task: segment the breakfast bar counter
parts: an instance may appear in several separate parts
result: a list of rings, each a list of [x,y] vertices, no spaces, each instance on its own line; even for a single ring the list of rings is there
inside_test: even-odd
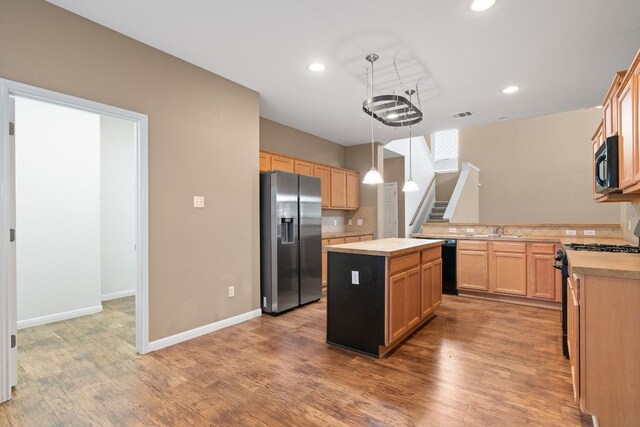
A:
[[[377,357],[382,357],[398,346],[435,315],[435,310],[441,303],[441,286],[442,271],[441,250],[442,240],[392,238],[338,245],[327,246],[328,259],[327,310],[327,343]]]

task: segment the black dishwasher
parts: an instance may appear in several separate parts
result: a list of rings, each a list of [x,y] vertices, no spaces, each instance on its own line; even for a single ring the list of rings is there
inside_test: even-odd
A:
[[[446,240],[442,248],[442,294],[458,295],[456,272],[456,240]]]

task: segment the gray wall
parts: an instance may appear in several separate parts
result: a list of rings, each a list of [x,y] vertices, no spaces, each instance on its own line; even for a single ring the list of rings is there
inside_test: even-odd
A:
[[[377,213],[382,211],[381,206],[383,202],[383,185],[375,185],[363,184],[362,180],[371,168],[371,143],[358,145],[345,147],[345,167],[360,172],[360,207],[371,207],[375,213],[374,224],[376,224],[374,231],[374,238],[379,238],[383,230],[382,218]],[[383,145],[376,143],[374,151],[375,165],[379,172],[384,176]]]
[[[260,149],[270,151],[337,167],[344,167],[345,163],[345,147],[335,143],[298,130],[264,118],[260,118]]]
[[[259,308],[259,206],[258,187],[259,113],[258,94],[253,91],[41,0],[0,0],[0,77],[146,114],[149,118],[149,259],[150,339],[155,340]],[[206,209],[193,209],[192,202],[194,194],[206,196]],[[228,298],[226,288],[235,285],[235,298]],[[233,212],[233,222],[242,226],[229,226],[229,212]]]
[[[591,137],[601,119],[601,111],[593,108],[460,130],[459,135],[459,160],[470,162],[480,168],[480,222],[560,223],[595,223],[616,224],[620,222],[620,204],[596,204],[592,199],[592,156]]]

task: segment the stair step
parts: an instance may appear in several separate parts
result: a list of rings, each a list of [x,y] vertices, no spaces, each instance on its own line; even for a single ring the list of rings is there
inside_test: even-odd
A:
[[[446,211],[446,207],[435,207],[432,209],[432,213],[440,213],[440,212],[444,213]]]
[[[436,214],[438,213],[434,214],[433,213],[428,217],[431,219],[443,219],[443,214]]]
[[[430,219],[426,222],[431,223],[446,223],[450,222],[448,220],[440,219]]]
[[[446,207],[449,203],[449,201],[436,201],[435,204],[435,206],[444,206]]]

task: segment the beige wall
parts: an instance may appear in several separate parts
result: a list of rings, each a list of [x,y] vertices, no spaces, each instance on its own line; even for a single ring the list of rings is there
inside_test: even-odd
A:
[[[479,171],[473,167],[469,167],[465,162],[465,167],[469,168],[462,171],[461,175],[464,180],[464,184],[458,196],[454,211],[450,219],[450,223],[476,223],[480,221],[479,216],[479,197],[480,193],[478,183],[479,185]]]
[[[471,162],[480,168],[480,222],[561,223],[620,223],[619,204],[597,204],[592,201],[591,137],[601,119],[601,110],[587,109],[539,117],[459,130],[459,160]]]
[[[335,143],[298,130],[264,118],[260,118],[260,149],[266,150],[337,167],[345,167],[345,147]]]
[[[146,114],[149,118],[149,141],[150,339],[155,340],[259,308],[259,274],[258,181],[259,117],[257,93],[43,1],[37,0],[0,0],[0,77]],[[192,209],[192,195],[206,196],[206,209]],[[228,285],[235,285],[235,298],[227,298]]]
[[[622,237],[636,244],[640,243],[639,242],[638,238],[634,236],[634,231],[636,226],[640,220],[640,201],[637,201],[629,203],[621,203],[621,221]]]
[[[405,180],[405,176],[404,163],[405,159],[403,156],[394,158],[386,159],[384,161],[384,176],[385,182],[397,182],[398,194],[398,237],[404,237],[405,231],[405,194],[402,190]]]
[[[383,225],[381,216],[376,213],[382,212],[383,194],[383,185],[375,185],[363,184],[360,182],[360,206],[370,208],[373,210],[375,217],[373,221],[375,225],[374,230],[374,238],[378,239],[378,235],[382,235]],[[360,181],[371,168],[371,143],[345,147],[345,167],[360,172]],[[376,143],[374,151],[375,164],[379,172],[384,176],[383,145]]]
[[[460,172],[456,172],[454,173],[437,173],[435,182],[436,188],[436,201],[449,201],[454,190],[459,176],[460,176]]]

